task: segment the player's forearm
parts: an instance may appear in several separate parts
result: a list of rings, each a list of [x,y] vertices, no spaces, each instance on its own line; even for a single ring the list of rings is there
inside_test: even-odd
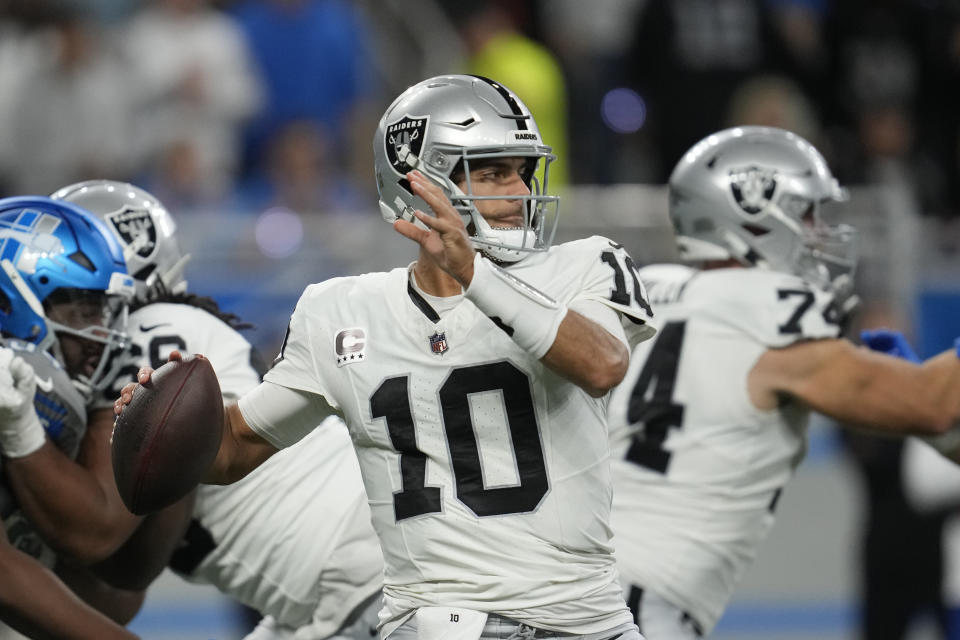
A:
[[[629,363],[629,353],[626,346],[602,327],[574,311],[569,309],[558,330],[556,338],[542,360],[549,368],[582,388],[594,397],[600,397],[621,382],[626,373]]]
[[[225,408],[224,421],[220,447],[213,463],[203,479],[203,483],[220,485],[231,484],[243,478],[277,450],[254,433],[246,423],[237,405],[233,404]]]
[[[0,574],[4,575],[0,583],[0,617],[14,628],[32,638],[63,640],[82,640],[93,638],[108,640],[132,640],[136,636],[85,604],[49,571],[24,554],[5,544],[0,550]]]
[[[116,495],[116,500],[111,500],[101,482],[89,471],[65,455],[49,441],[35,453],[22,458],[5,460],[4,467],[13,492],[22,510],[43,538],[60,554],[76,562],[87,564],[99,561],[114,551],[136,526],[137,518],[125,510]]]
[[[89,568],[64,566],[57,566],[57,576],[76,594],[87,604],[105,615],[118,624],[126,625],[135,617],[142,607],[146,594],[145,590],[130,590],[114,587],[98,577]]]
[[[147,516],[129,539],[107,559],[91,567],[91,572],[111,586],[125,592],[145,590],[167,565],[174,551],[182,542],[193,512],[195,493],[191,494],[168,507]]]

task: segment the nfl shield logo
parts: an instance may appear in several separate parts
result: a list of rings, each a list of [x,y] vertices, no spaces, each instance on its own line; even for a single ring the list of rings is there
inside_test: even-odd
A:
[[[776,172],[770,169],[764,169],[754,166],[750,166],[740,169],[733,169],[729,175],[732,194],[738,206],[745,212],[749,214],[756,214],[764,210],[772,197],[776,189]]]
[[[412,169],[412,165],[408,164],[405,160],[408,153],[418,156],[421,151],[429,120],[429,116],[406,116],[387,125],[384,143],[386,156],[394,170],[403,176]]]
[[[125,244],[129,246],[140,257],[144,259],[150,258],[157,248],[157,231],[148,212],[144,210],[134,210],[127,207],[117,212],[105,216],[115,229]]]
[[[448,344],[444,333],[438,332],[429,337],[429,340],[432,352],[441,356],[448,348]]]

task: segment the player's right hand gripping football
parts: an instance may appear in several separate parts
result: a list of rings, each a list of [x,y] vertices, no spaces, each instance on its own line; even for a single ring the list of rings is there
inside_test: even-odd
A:
[[[132,400],[134,390],[138,384],[146,384],[150,379],[154,371],[153,367],[145,366],[138,371],[137,378],[138,381],[129,383],[121,389],[120,397],[114,402],[114,412],[118,417],[122,412],[124,407],[129,404]],[[182,361],[183,357],[179,351],[175,350],[168,355],[168,362],[175,361]]]
[[[0,351],[0,450],[5,456],[14,458],[28,455],[39,449],[45,442],[45,432],[36,413],[34,406],[34,398],[36,391],[36,378],[33,368],[9,348],[3,347]]]
[[[461,215],[453,206],[441,187],[432,181],[419,171],[411,171],[406,176],[414,193],[425,201],[434,213],[432,216],[420,210],[413,212],[417,219],[429,229],[423,229],[408,221],[398,219],[394,224],[394,228],[404,236],[418,243],[421,247],[441,268],[459,282],[462,287],[467,288],[472,279],[475,250],[466,231]]]

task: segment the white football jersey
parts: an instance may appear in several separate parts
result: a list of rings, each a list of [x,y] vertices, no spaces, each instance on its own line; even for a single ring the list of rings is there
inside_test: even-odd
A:
[[[298,640],[325,638],[337,631],[355,607],[380,589],[382,582],[382,556],[371,522],[358,464],[347,432],[341,420],[334,417],[298,446],[279,452],[242,480],[229,486],[200,485],[192,523],[170,566],[189,581],[208,584],[296,630]],[[124,370],[132,376],[141,365],[161,366],[173,348],[186,354],[201,353],[210,360],[220,382],[225,401],[229,402],[259,384],[260,376],[251,363],[251,346],[242,335],[208,312],[185,304],[158,303],[145,306],[130,315],[129,330],[138,360]]]
[[[608,518],[612,498],[604,398],[596,399],[547,368],[508,337],[512,329],[486,316],[464,297],[444,298],[440,314],[413,288],[408,267],[385,272],[335,279],[306,288],[292,317],[284,350],[264,380],[294,389],[320,394],[344,415],[355,445],[385,560],[385,605],[381,634],[387,634],[419,607],[443,605],[493,612],[538,627],[573,633],[599,632],[632,620],[624,605],[612,555]],[[625,341],[650,336],[649,311],[632,261],[621,247],[600,236],[555,246],[507,268],[511,274],[602,324]],[[303,435],[283,426],[248,423],[277,446],[291,445]]]
[[[777,498],[805,453],[808,410],[794,402],[768,412],[755,408],[748,397],[747,380],[750,371],[764,351],[811,339],[834,338],[839,335],[838,315],[831,297],[794,276],[758,269],[727,269],[699,271],[681,265],[655,265],[639,271],[656,311],[660,329],[657,338],[635,349],[628,374],[612,396],[609,415],[615,492],[612,523],[618,564],[628,599],[631,586],[654,592],[691,616],[708,635],[728,602],[735,587],[773,523]]]

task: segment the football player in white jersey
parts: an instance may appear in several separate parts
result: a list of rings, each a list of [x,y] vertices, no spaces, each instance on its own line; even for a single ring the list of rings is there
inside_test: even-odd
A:
[[[248,640],[319,640],[332,637],[370,638],[371,623],[376,626],[382,580],[382,555],[374,533],[356,459],[345,426],[335,417],[330,423],[297,446],[272,457],[256,471],[232,486],[202,485],[197,492],[192,521],[170,562],[171,569],[192,582],[210,584],[267,616]],[[106,180],[92,180],[58,189],[54,197],[80,206],[100,217],[121,245],[137,289],[136,302],[127,327],[132,345],[116,380],[104,393],[101,401],[111,405],[123,385],[133,380],[140,366],[160,366],[172,350],[204,354],[215,368],[225,403],[231,403],[259,383],[262,372],[251,344],[237,331],[248,326],[218,309],[215,301],[188,293],[183,271],[187,259],[178,248],[173,217],[155,197],[134,185]]]
[[[65,481],[25,485],[9,470],[45,456],[52,450],[69,460],[79,454],[87,420],[84,394],[93,392],[103,377],[107,353],[125,339],[121,331],[127,300],[134,291],[119,247],[98,221],[76,207],[36,196],[0,199],[0,382],[0,449],[7,474],[0,483],[0,624],[1,638],[21,637],[17,631],[39,638],[132,638],[136,637],[83,603],[51,572],[57,556],[40,535],[35,522],[24,516],[19,496],[26,492],[57,492],[64,489]]]
[[[819,152],[800,136],[775,128],[740,127],[717,132],[691,148],[675,167],[670,180],[670,214],[677,231],[678,249],[690,265],[652,265],[640,270],[661,324],[657,338],[636,348],[627,376],[611,399],[610,415],[615,493],[612,522],[624,591],[642,632],[651,640],[694,638],[709,635],[772,525],[779,495],[805,453],[808,413],[814,409],[845,423],[892,434],[948,432],[960,416],[960,360],[951,350],[919,366],[860,348],[841,337],[841,326],[852,305],[850,286],[855,263],[852,228],[826,225],[819,212],[823,203],[845,196]]]
[[[207,479],[218,482],[234,482],[281,448],[292,445],[314,429],[320,417],[337,412],[345,417],[354,443],[385,560],[384,609],[381,613],[381,636],[396,639],[543,637],[639,638],[623,599],[612,554],[608,516],[612,498],[605,414],[608,394],[628,369],[629,346],[652,335],[651,316],[633,262],[622,247],[601,236],[551,246],[554,197],[541,190],[551,156],[526,106],[510,90],[491,80],[470,76],[441,76],[420,82],[400,95],[386,111],[374,135],[375,168],[383,217],[400,233],[421,245],[418,259],[408,267],[327,281],[307,288],[294,311],[282,351],[263,383],[228,410],[221,449]],[[123,390],[116,412],[131,398],[132,385]]]

